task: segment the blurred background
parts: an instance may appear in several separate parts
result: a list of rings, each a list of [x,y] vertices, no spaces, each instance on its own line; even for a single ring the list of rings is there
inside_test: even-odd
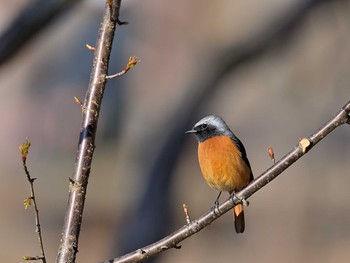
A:
[[[217,195],[202,179],[197,160],[197,143],[194,137],[183,135],[199,119],[209,114],[220,114],[245,145],[255,177],[272,165],[266,151],[269,145],[273,146],[277,160],[294,147],[300,138],[308,136],[332,117],[350,98],[350,1],[291,0],[197,1],[123,0],[120,19],[130,23],[117,29],[110,67],[111,74],[122,70],[131,54],[140,57],[141,62],[123,77],[108,82],[103,103],[79,244],[78,262],[97,262],[116,257],[157,240],[186,224],[181,204],[186,203],[193,219],[210,210]],[[81,111],[72,96],[83,99],[88,85],[93,53],[85,48],[86,43],[94,46],[104,9],[104,1],[0,0],[0,85],[3,97],[0,107],[1,130],[0,134],[1,196],[2,204],[0,245],[1,262],[20,262],[22,256],[39,254],[32,209],[24,210],[23,201],[29,194],[29,186],[25,178],[18,147],[28,136],[32,142],[28,162],[31,175],[37,178],[35,186],[40,212],[43,235],[48,261],[53,262],[56,256],[68,197],[68,177],[72,174],[81,121]],[[230,212],[204,230],[183,242],[181,250],[170,250],[154,258],[152,262],[347,262],[350,257],[350,190],[350,126],[339,128],[274,181],[250,198],[251,204],[246,210],[246,231],[242,236],[235,233]]]

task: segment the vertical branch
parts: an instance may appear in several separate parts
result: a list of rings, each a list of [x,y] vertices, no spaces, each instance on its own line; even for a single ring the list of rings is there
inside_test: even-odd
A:
[[[26,208],[33,202],[35,214],[36,231],[38,238],[39,243],[41,252],[41,256],[37,257],[39,256],[34,257],[24,256],[23,259],[28,260],[39,260],[41,259],[43,263],[46,263],[46,259],[44,249],[40,223],[39,216],[39,212],[35,196],[34,187],[34,181],[37,179],[31,177],[28,169],[26,163],[28,153],[30,145],[30,141],[27,139],[25,143],[21,145],[20,146],[19,148],[22,155],[22,162],[23,166],[27,179],[30,184],[30,190],[31,194],[29,198],[26,198],[24,203]]]
[[[106,78],[108,70],[109,61],[115,30],[117,23],[121,24],[119,17],[119,11],[121,0],[107,0],[105,7],[105,13],[99,30],[99,34],[94,54],[93,66],[90,78],[90,82],[82,109],[82,121],[78,147],[76,155],[74,172],[70,182],[68,204],[65,217],[60,244],[56,261],[60,263],[75,262],[76,254],[78,251],[78,242],[83,213],[85,199],[90,171],[95,145],[95,137],[102,99],[107,79]]]

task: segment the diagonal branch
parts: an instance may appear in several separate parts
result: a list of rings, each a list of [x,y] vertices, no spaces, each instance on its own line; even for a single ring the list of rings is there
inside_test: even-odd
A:
[[[78,251],[78,243],[88,182],[95,145],[95,137],[100,109],[105,87],[106,86],[109,61],[113,40],[117,23],[120,24],[119,15],[121,0],[107,0],[105,6],[105,13],[99,30],[99,34],[94,54],[93,66],[90,78],[90,82],[82,108],[82,121],[78,147],[76,155],[74,172],[70,182],[68,204],[65,217],[60,244],[57,257],[56,262],[64,263],[75,262],[76,254]]]
[[[152,244],[120,257],[104,262],[109,263],[117,263],[138,262],[149,258],[171,248],[179,248],[178,244],[182,241],[198,232],[210,224],[228,211],[232,209],[234,205],[238,204],[242,198],[247,199],[256,192],[274,179],[306,153],[321,140],[338,127],[346,123],[350,123],[350,100],[333,118],[308,138],[304,138],[287,154],[253,181],[247,186],[239,192],[233,200],[230,198],[220,205],[218,211],[213,211],[211,210],[200,217],[179,229],[168,236]]]

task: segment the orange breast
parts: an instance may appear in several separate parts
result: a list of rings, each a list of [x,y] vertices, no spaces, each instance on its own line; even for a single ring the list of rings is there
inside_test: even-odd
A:
[[[216,136],[206,140],[198,145],[198,151],[199,164],[204,178],[209,186],[220,191],[226,191],[228,192],[237,191],[241,189],[249,183],[250,175],[251,172],[249,168],[242,158],[239,150],[229,136]]]

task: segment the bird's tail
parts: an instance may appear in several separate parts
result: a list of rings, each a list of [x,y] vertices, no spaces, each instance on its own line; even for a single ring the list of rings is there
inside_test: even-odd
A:
[[[244,214],[243,205],[241,204],[237,204],[233,209],[234,219],[235,229],[237,233],[243,233],[245,229],[245,223]]]

